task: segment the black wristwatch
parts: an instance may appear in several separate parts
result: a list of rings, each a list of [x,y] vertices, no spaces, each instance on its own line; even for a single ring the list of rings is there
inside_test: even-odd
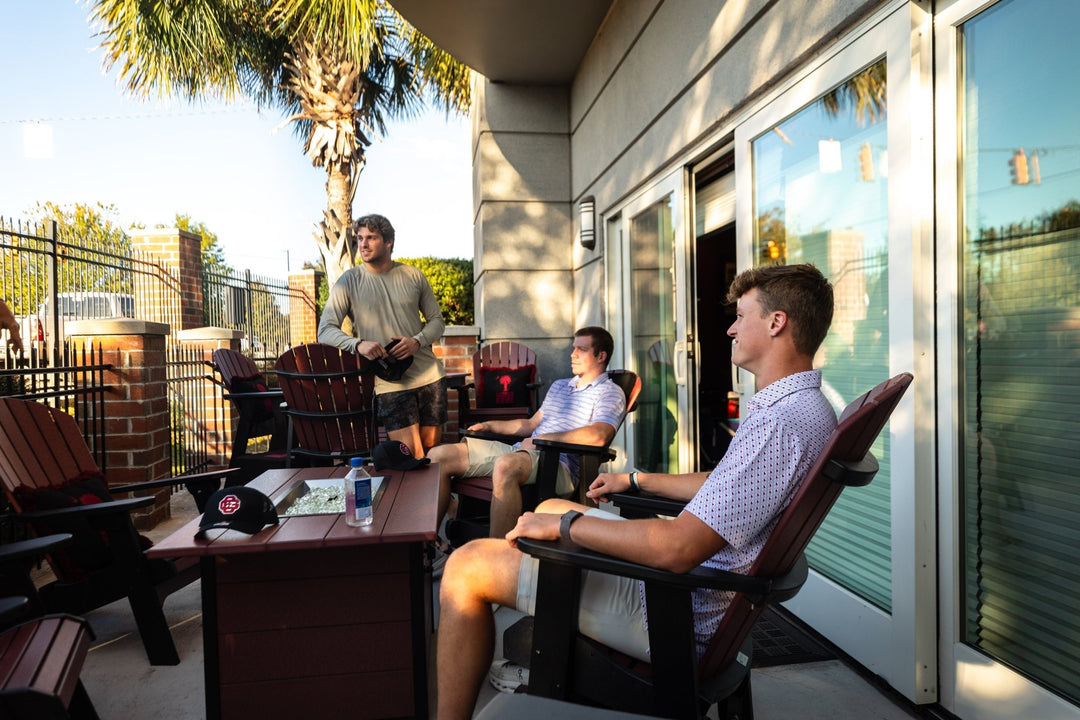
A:
[[[567,541],[571,541],[570,534],[570,528],[572,523],[579,518],[583,516],[583,513],[575,510],[569,510],[561,516],[560,529],[560,536]]]

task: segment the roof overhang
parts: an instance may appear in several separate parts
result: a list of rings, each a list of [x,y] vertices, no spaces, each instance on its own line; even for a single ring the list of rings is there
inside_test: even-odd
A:
[[[571,82],[583,57],[601,25],[613,0],[431,0],[391,0],[393,7],[415,27],[461,62],[493,81],[529,85],[564,85]]]

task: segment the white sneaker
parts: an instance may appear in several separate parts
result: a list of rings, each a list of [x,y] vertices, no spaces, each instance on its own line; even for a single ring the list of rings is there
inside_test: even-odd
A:
[[[435,555],[431,563],[432,579],[440,579],[443,573],[445,565],[450,553],[436,545],[435,550]]]
[[[513,693],[522,685],[528,685],[529,679],[529,669],[506,660],[498,660],[492,664],[488,676],[489,682],[498,692]]]

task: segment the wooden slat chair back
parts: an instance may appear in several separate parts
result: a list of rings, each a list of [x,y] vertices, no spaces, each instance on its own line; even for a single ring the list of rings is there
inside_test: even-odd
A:
[[[364,357],[343,352],[332,346],[313,343],[293,347],[277,359],[276,370],[287,407],[286,411],[291,429],[289,433],[289,454],[307,457],[316,464],[329,464],[368,454],[376,442],[376,422],[374,414],[374,377],[367,370],[368,362]]]
[[[837,428],[782,515],[748,574],[769,577],[779,577],[791,571],[844,488],[869,484],[877,470],[877,462],[870,453],[870,448],[913,379],[912,374],[904,373],[883,382],[848,405],[839,418]],[[732,662],[742,642],[750,633],[764,606],[755,604],[744,594],[738,594],[732,602],[700,663],[700,674],[705,677],[715,674]]]
[[[66,413],[37,402],[0,397],[0,484],[16,516],[27,521],[37,535],[70,531],[78,539],[72,545],[48,554],[50,565],[57,580],[41,588],[40,597],[48,611],[80,614],[127,596],[152,665],[173,665],[180,662],[161,606],[165,596],[198,578],[197,563],[147,559],[144,552],[148,542],[137,534],[129,514],[132,510],[153,504],[154,498],[148,495],[122,500],[111,499],[113,494],[153,490],[191,480],[193,496],[213,491],[230,471],[221,471],[120,486],[107,487],[74,419]],[[73,481],[84,485],[92,481],[107,491],[92,502],[72,502],[73,507],[27,508],[27,501],[42,499],[41,491],[54,491],[61,496]]]
[[[46,720],[52,718],[98,718],[79,676],[94,636],[85,619],[69,615],[50,615],[20,624],[0,634],[0,717],[16,720]]]
[[[232,391],[234,379],[247,378],[261,377],[262,373],[254,361],[240,352],[225,347],[212,352],[212,362],[219,373],[226,388]]]
[[[473,354],[472,382],[458,389],[459,399],[460,427],[465,428],[472,424],[484,421],[530,417],[538,408],[538,390],[541,384],[535,352],[522,343],[504,341],[486,344]],[[487,385],[498,377],[499,371],[508,371],[507,376],[515,375],[514,385],[501,388],[493,388],[490,394]],[[483,400],[490,395],[497,398],[495,393],[501,389],[509,397],[515,398],[513,403],[488,403]],[[474,390],[474,401],[470,404],[469,389]],[[527,402],[519,402],[523,395],[528,398]]]
[[[282,394],[280,390],[268,388],[265,378],[254,361],[241,353],[226,347],[212,352],[212,364],[219,374],[227,398],[236,409],[237,421],[233,434],[229,466],[243,469],[233,484],[248,482],[264,470],[286,466],[288,456],[286,450],[287,421],[280,409]],[[248,452],[249,439],[267,436],[269,440],[263,452]]]

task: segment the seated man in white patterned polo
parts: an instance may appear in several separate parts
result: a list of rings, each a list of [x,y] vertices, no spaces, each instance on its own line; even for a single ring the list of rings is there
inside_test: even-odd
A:
[[[450,503],[450,477],[470,477],[491,476],[493,480],[493,499],[491,505],[490,536],[501,538],[513,528],[521,511],[522,499],[521,486],[535,482],[539,455],[531,441],[537,438],[588,445],[603,446],[610,442],[621,423],[626,411],[625,395],[620,387],[610,380],[606,371],[614,346],[611,334],[601,327],[585,327],[576,331],[570,360],[573,377],[554,381],[539,410],[529,418],[477,423],[470,430],[528,437],[515,445],[467,437],[462,443],[439,445],[429,451],[428,456],[441,467],[439,509],[440,522]],[[561,455],[556,491],[564,495],[571,490],[579,461],[575,456]]]

